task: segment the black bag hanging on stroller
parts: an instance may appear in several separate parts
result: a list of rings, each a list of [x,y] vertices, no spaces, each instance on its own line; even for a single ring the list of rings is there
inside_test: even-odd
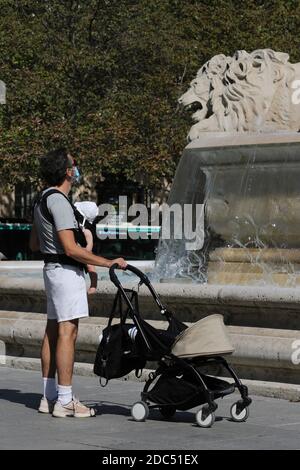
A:
[[[137,377],[145,366],[146,362],[146,358],[138,352],[135,342],[131,341],[130,337],[128,333],[131,328],[134,328],[134,324],[126,323],[128,308],[126,313],[123,315],[122,300],[119,290],[115,297],[114,302],[107,326],[102,332],[102,338],[98,347],[94,364],[94,373],[100,377],[100,383],[102,386],[102,377],[106,381],[104,386],[108,384],[108,380],[116,378],[120,378],[135,370]],[[120,322],[112,326],[112,321],[116,314],[116,310],[119,305]]]

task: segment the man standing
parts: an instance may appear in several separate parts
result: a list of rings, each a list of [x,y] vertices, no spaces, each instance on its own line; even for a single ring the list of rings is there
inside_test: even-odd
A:
[[[45,263],[43,272],[47,301],[47,323],[41,351],[42,370],[44,385],[44,394],[38,410],[43,413],[51,413],[56,417],[64,417],[68,416],[81,417],[95,416],[95,410],[86,406],[78,401],[72,394],[72,382],[75,348],[79,318],[88,317],[88,307],[84,268],[86,264],[105,267],[109,268],[112,264],[117,263],[121,269],[126,268],[126,261],[122,258],[111,260],[95,255],[78,244],[80,237],[80,229],[71,204],[68,200],[67,196],[78,174],[78,170],[74,161],[64,148],[49,153],[40,160],[40,174],[47,186],[34,209],[34,222],[30,239],[30,247],[33,251],[40,250],[43,255]],[[58,386],[55,380],[56,370],[58,378]]]

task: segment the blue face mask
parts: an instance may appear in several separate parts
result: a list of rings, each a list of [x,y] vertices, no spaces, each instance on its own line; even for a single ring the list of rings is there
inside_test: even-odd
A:
[[[75,166],[74,169],[73,182],[79,184],[81,180],[81,175],[79,170],[77,166]]]

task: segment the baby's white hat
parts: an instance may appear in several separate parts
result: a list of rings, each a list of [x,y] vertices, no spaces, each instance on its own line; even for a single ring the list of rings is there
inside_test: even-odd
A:
[[[85,201],[81,201],[83,202],[77,202],[76,201],[75,206],[80,213],[91,223],[92,223],[97,216],[98,214],[98,208],[95,202]]]

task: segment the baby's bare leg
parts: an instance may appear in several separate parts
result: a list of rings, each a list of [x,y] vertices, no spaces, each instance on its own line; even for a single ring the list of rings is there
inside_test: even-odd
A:
[[[98,277],[95,266],[93,265],[87,265],[87,269],[89,274],[91,284],[89,289],[88,290],[88,294],[92,294],[96,292]],[[92,252],[93,246],[93,239],[91,231],[85,228],[84,232],[87,244],[86,249],[91,252]]]
[[[95,266],[91,265],[87,265],[87,267],[90,279],[91,284],[89,289],[88,290],[88,294],[91,294],[96,292],[98,279],[98,274],[97,274]]]

